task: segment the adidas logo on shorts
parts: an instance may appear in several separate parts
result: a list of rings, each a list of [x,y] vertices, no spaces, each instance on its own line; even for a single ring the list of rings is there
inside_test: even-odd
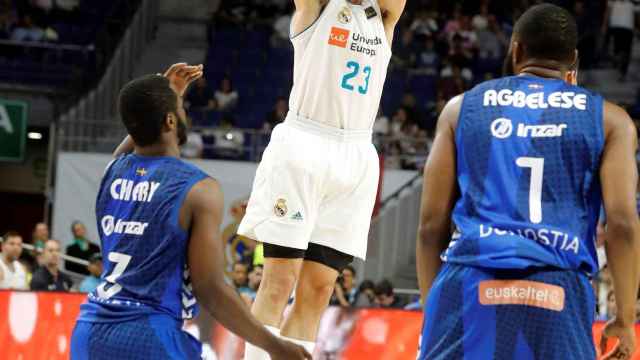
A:
[[[303,217],[300,211],[299,211],[295,213],[294,213],[291,218],[292,220],[301,221],[303,220]]]

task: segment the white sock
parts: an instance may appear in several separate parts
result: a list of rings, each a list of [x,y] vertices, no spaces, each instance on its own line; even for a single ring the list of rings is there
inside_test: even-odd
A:
[[[292,342],[303,347],[304,347],[312,356],[315,348],[316,342],[312,341],[308,341],[291,338],[284,336],[280,335],[281,338]]]
[[[245,355],[244,360],[269,360],[270,358],[268,353],[262,349],[250,343],[246,342],[245,345]],[[277,337],[280,337],[280,329],[270,326],[265,326],[265,328],[271,332],[271,333]]]

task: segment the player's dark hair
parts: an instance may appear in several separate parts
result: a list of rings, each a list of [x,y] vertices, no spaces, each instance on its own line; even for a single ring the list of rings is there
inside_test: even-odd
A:
[[[373,290],[375,289],[375,285],[373,281],[369,280],[363,280],[358,289],[359,292],[362,292],[369,289]]]
[[[348,270],[354,275],[352,276],[356,276],[356,271],[354,267],[350,265],[346,265],[343,270]]]
[[[74,231],[76,226],[79,225],[83,225],[84,227],[84,224],[79,220],[75,220],[71,223],[71,227],[70,227],[72,234]]]
[[[169,80],[160,75],[145,75],[131,81],[124,86],[120,92],[119,97],[119,109],[122,121],[136,144],[139,146],[147,146],[156,143],[160,138],[167,114],[172,113],[177,113],[177,95],[170,87]]]
[[[2,243],[12,237],[21,237],[20,233],[19,233],[16,231],[8,231],[1,237],[0,238],[0,243]]]
[[[392,283],[388,280],[384,279],[377,284],[376,285],[374,289],[374,293],[377,295],[385,295],[389,296],[393,295],[393,287]]]
[[[514,33],[518,42],[524,46],[527,57],[546,60],[553,60],[565,63],[569,66],[573,62],[578,40],[578,32],[576,22],[574,18],[568,11],[561,7],[550,4],[541,4],[529,8],[517,21],[514,27]]]

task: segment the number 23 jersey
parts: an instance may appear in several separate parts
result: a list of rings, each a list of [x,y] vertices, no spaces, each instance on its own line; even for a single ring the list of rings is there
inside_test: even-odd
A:
[[[486,82],[465,93],[455,135],[457,154],[457,172],[460,197],[454,207],[453,218],[456,229],[449,247],[442,255],[443,261],[493,268],[555,267],[593,274],[598,268],[595,247],[595,233],[601,202],[601,189],[599,179],[600,160],[604,145],[603,122],[603,98],[582,88],[570,85],[563,81],[529,76],[513,76]]]
[[[377,114],[388,67],[391,56],[391,50],[386,35],[381,12],[377,0],[363,0],[361,5],[355,5],[346,0],[329,0],[319,17],[311,26],[298,34],[292,34],[292,41],[294,48],[294,82],[290,97],[290,110],[296,114],[333,127],[348,130],[371,130]]]

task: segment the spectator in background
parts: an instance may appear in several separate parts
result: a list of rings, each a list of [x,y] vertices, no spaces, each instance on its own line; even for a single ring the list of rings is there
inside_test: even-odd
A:
[[[394,294],[393,285],[389,280],[385,279],[376,285],[374,290],[375,296],[375,302],[379,307],[386,308],[401,309],[405,307],[406,303]]]
[[[293,9],[288,9],[284,13],[277,17],[273,25],[273,34],[271,38],[271,46],[275,48],[280,48],[290,46],[290,29],[293,11]]]
[[[405,136],[405,130],[410,126],[409,115],[409,111],[404,106],[400,106],[397,110],[392,119],[390,126],[390,134],[394,137],[401,139]]]
[[[370,280],[364,280],[360,285],[354,300],[353,305],[357,307],[373,307],[375,304],[375,284]]]
[[[26,270],[18,260],[22,252],[22,238],[19,233],[12,231],[8,231],[0,240],[1,248],[2,252],[0,254],[0,289],[28,290],[29,289]]]
[[[503,58],[504,50],[508,45],[508,41],[496,19],[493,15],[487,15],[487,19],[486,23],[483,21],[474,22],[474,28],[475,28],[478,40],[478,44],[482,44],[478,48],[478,56],[483,59],[488,59],[497,60]]]
[[[410,31],[419,36],[430,37],[436,36],[438,32],[439,28],[437,20],[434,14],[427,10],[420,10],[417,14],[410,27]]]
[[[255,265],[251,270],[248,275],[248,289],[244,291],[241,295],[243,298],[250,306],[254,301],[262,279],[263,267],[262,265]]]
[[[424,47],[417,57],[416,66],[416,73],[428,75],[437,75],[440,64],[440,58],[435,48],[435,42],[432,36],[427,36],[424,43]]]
[[[289,109],[288,106],[288,100],[284,97],[279,97],[277,100],[273,110],[267,115],[267,118],[263,127],[264,131],[271,131],[277,125],[285,120]]]
[[[32,232],[31,245],[33,245],[35,249],[32,251],[23,251],[20,259],[27,267],[28,272],[32,273],[41,265],[42,259],[41,253],[45,243],[49,238],[49,229],[47,224],[42,222],[38,222],[34,227]]]
[[[422,127],[422,122],[424,118],[423,114],[419,107],[418,108],[417,100],[415,95],[411,93],[405,93],[402,98],[401,102],[401,106],[404,108],[407,113],[407,120],[410,125],[416,124]]]
[[[378,113],[372,129],[374,134],[385,136],[389,134],[390,130],[390,126],[389,119],[386,115],[384,115],[382,107],[379,107]]]
[[[244,133],[241,131],[233,127],[233,117],[228,113],[224,113],[221,119],[221,122],[219,127],[213,130],[213,134],[215,143],[215,152],[218,157],[225,159],[236,159],[241,158],[244,152]]]
[[[233,277],[233,266],[236,262],[247,263],[252,263],[251,253],[254,252],[257,245],[256,241],[237,234],[239,225],[246,213],[248,199],[242,198],[232,202],[229,211],[232,219],[228,225],[223,229],[221,238],[225,256],[224,258],[225,264],[225,276],[230,279]]]
[[[204,142],[202,136],[199,132],[191,130],[192,122],[191,117],[187,117],[187,125],[189,130],[187,135],[187,139],[184,145],[181,146],[181,157],[188,159],[201,158],[203,153],[204,147]]]
[[[215,109],[216,105],[213,92],[207,83],[204,77],[200,77],[195,83],[192,87],[187,94],[185,101],[185,106],[191,111],[206,111]]]
[[[89,241],[86,236],[86,228],[84,224],[79,221],[74,221],[71,226],[71,230],[73,238],[71,245],[67,246],[66,253],[69,256],[75,257],[84,260],[89,260],[94,255],[100,253],[100,247],[97,245]],[[83,275],[88,275],[89,271],[85,266],[66,260],[65,265],[66,270]]]
[[[15,41],[33,41],[38,42],[43,40],[44,36],[44,30],[34,24],[33,20],[30,15],[26,14],[19,23],[14,29],[11,34],[10,40]]]
[[[348,264],[342,271],[340,275],[337,279],[335,287],[334,292],[330,301],[330,304],[344,307],[348,307],[352,305],[355,301],[356,294],[357,290],[354,282],[356,273],[354,268]]]
[[[31,282],[31,290],[38,291],[68,291],[72,288],[73,282],[67,275],[61,272],[59,268],[60,264],[60,245],[58,241],[49,239],[45,244],[45,247],[43,251],[43,264],[34,273]]]
[[[10,36],[12,32],[13,27],[13,23],[11,19],[11,16],[9,12],[4,12],[0,11],[0,39],[8,39]]]
[[[391,61],[391,65],[395,68],[413,68],[415,63],[416,57],[416,49],[413,42],[413,33],[405,28],[401,33],[400,41],[394,43],[394,47]]]
[[[232,80],[228,77],[224,77],[221,82],[219,90],[215,91],[214,96],[216,103],[216,109],[222,112],[227,112],[231,111],[235,109],[239,99],[238,93],[233,88]]]
[[[466,68],[461,68],[459,64],[453,63],[444,68],[441,73],[441,77],[439,85],[439,90],[444,98],[445,99],[450,99],[466,91],[473,76],[470,70]]]
[[[602,32],[606,32],[608,27],[608,35],[613,39],[614,45],[614,54],[616,59],[616,63],[620,72],[620,81],[625,80],[627,73],[631,57],[635,26],[635,16],[639,6],[635,4],[630,0],[609,0],[608,6],[603,23]]]
[[[103,269],[102,257],[101,254],[94,254],[89,260],[89,264],[87,267],[89,274],[81,283],[79,287],[80,292],[88,293],[94,291],[99,285],[101,281],[100,279]]]
[[[247,293],[251,290],[248,286],[248,273],[249,265],[245,263],[241,262],[237,262],[233,264],[232,278],[231,279],[234,286],[239,294]]]
[[[35,225],[32,235],[32,240],[31,244],[36,248],[43,249],[45,244],[49,239],[49,229],[47,223],[40,222]]]

